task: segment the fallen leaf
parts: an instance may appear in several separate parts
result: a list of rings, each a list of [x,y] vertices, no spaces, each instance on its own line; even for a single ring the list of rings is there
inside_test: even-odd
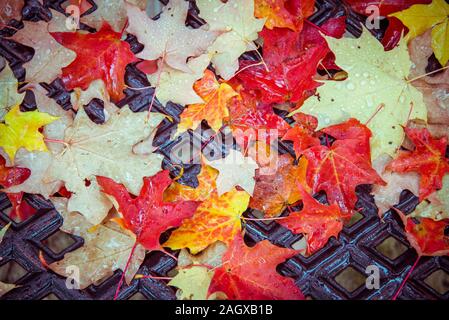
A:
[[[12,223],[9,223],[3,227],[2,228],[1,230],[0,228],[0,243],[2,242],[3,238],[8,230],[11,224]]]
[[[126,5],[127,12],[129,19],[129,24],[127,28],[127,32],[134,34],[137,38],[146,47],[136,57],[147,60],[155,60],[162,57],[164,62],[174,69],[189,73],[191,70],[186,62],[189,57],[197,57],[204,53],[216,38],[218,33],[213,31],[209,31],[203,27],[196,29],[190,28],[185,25],[189,3],[183,0],[170,0],[161,12],[160,17],[156,20],[149,18],[145,12],[132,5]]]
[[[55,32],[51,34],[55,40],[65,47],[70,49],[76,52],[76,59],[69,65],[62,70],[62,79],[67,89],[71,90],[79,86],[82,90],[87,90],[90,83],[97,79],[101,79],[105,82],[108,93],[113,101],[118,101],[125,96],[123,92],[125,85],[125,67],[130,63],[136,61],[136,59],[130,48],[129,43],[121,40],[121,34],[113,31],[111,27],[105,22],[100,30],[94,33],[85,33]]]
[[[156,87],[156,98],[164,105],[169,101],[183,105],[200,103],[204,103],[203,99],[197,94],[193,88],[195,82],[203,77],[203,73],[211,61],[208,55],[204,54],[196,58],[189,60],[187,64],[192,71],[187,73],[165,66],[156,72],[147,76],[148,80]]]
[[[152,177],[145,178],[141,191],[137,198],[132,198],[125,186],[105,177],[97,177],[97,180],[103,192],[108,195],[114,198],[117,203],[117,210],[123,215],[126,227],[134,233],[137,237],[138,242],[144,246],[147,250],[163,250],[159,242],[160,235],[164,232],[171,228],[179,226],[186,219],[193,215],[200,202],[191,201],[163,202],[163,193],[172,181],[169,177],[169,172],[164,170]]]
[[[260,241],[253,247],[247,247],[244,242],[242,237],[237,235],[223,258],[223,263],[221,267],[216,269],[209,290],[210,294],[219,291],[224,292],[229,300],[302,300],[304,297],[294,282],[293,279],[281,276],[276,270],[276,266],[298,253],[291,249],[281,248],[273,245],[267,240]]]
[[[362,144],[368,145],[369,137],[353,137],[349,134],[349,139],[338,139],[330,146],[315,146],[302,152],[308,161],[307,174],[307,182],[311,187],[314,194],[320,191],[325,191],[330,204],[337,203],[344,212],[348,213],[354,208],[357,198],[355,190],[358,185],[365,184],[377,184],[384,185],[385,183],[372,167],[369,155],[366,151],[368,148]],[[339,135],[342,124],[327,128],[326,133],[337,136]],[[354,132],[360,132],[359,128]],[[344,134],[342,137],[347,138]],[[351,118],[348,122],[352,122]]]
[[[189,200],[196,201],[205,201],[216,188],[216,180],[218,175],[218,171],[205,163],[201,165],[201,170],[197,177],[198,181],[198,186],[195,188],[176,182],[174,182],[168,187],[164,193],[164,201],[171,202],[183,200],[185,201]]]
[[[313,136],[309,131],[301,126],[296,126],[289,129],[282,138],[282,140],[293,141],[293,148],[295,152],[296,157],[298,158],[302,155],[303,151],[309,148],[321,144],[318,138]]]
[[[400,173],[407,172],[417,172],[420,176],[419,193],[419,197],[421,201],[428,197],[433,192],[442,188],[442,180],[445,174],[449,173],[449,165],[448,160],[445,155],[447,144],[447,138],[434,139],[426,128],[418,129],[406,128],[405,131],[407,135],[415,145],[414,151],[400,151],[398,155],[385,169]]]
[[[138,270],[145,257],[145,250],[141,245],[137,244],[135,248],[136,239],[134,235],[125,232],[114,226],[113,222],[109,222],[95,226],[86,220],[82,215],[77,212],[70,212],[67,208],[67,199],[63,198],[51,198],[52,201],[57,211],[62,215],[64,222],[60,229],[64,232],[83,238],[84,242],[83,246],[75,250],[65,254],[63,259],[49,265],[49,268],[56,273],[65,277],[71,276],[73,271],[69,266],[75,266],[79,268],[79,285],[82,290],[90,285],[113,275],[114,271],[119,269],[126,270],[125,280],[129,284]],[[129,265],[127,266],[128,259],[130,259]]]
[[[20,21],[22,17],[22,10],[24,5],[24,1],[22,0],[6,0],[2,1],[2,7],[0,10],[0,22],[2,26],[8,25],[9,22],[14,19],[18,21]]]
[[[196,254],[204,249],[209,245],[217,241],[220,241],[226,244],[230,244],[233,240],[241,231],[242,226],[240,218],[243,212],[247,209],[250,197],[247,192],[234,189],[220,196],[216,192],[212,193],[210,197],[199,206],[192,217],[184,220],[179,228],[173,232],[167,242],[162,245],[168,247],[174,250],[185,248],[189,248],[192,254]]]
[[[46,113],[42,113],[38,111],[24,112],[20,111],[19,105],[16,105],[7,113],[4,119],[5,123],[0,123],[0,145],[8,155],[11,162],[14,163],[15,154],[22,147],[29,151],[48,151],[46,144],[44,142],[44,137],[38,130],[42,127],[51,123],[58,119]]]
[[[406,35],[406,39],[410,40],[422,34],[429,29],[432,28],[432,47],[436,57],[444,67],[449,59],[449,49],[448,51],[449,37],[448,28],[449,4],[443,0],[434,0],[429,4],[416,4],[405,10],[391,14],[388,16],[396,17],[409,29],[409,33]]]
[[[315,116],[318,120],[318,129],[331,124],[338,124],[350,118],[355,118],[368,126],[373,134],[371,141],[371,154],[373,160],[385,153],[393,157],[402,143],[404,137],[403,128],[409,119],[419,119],[426,120],[427,116],[426,108],[421,94],[407,79],[411,65],[405,41],[401,41],[399,47],[385,53],[383,46],[365,29],[359,39],[344,38],[337,40],[328,36],[326,39],[331,49],[336,55],[336,63],[348,72],[348,78],[343,81],[324,81],[324,85],[318,87],[316,95],[307,99],[299,109],[292,113],[301,112]],[[348,97],[352,98],[348,104]],[[391,61],[387,64],[383,62]]]
[[[255,16],[258,18],[266,18],[265,27],[272,30],[274,27],[283,28],[288,28],[297,32],[301,31],[304,19],[305,19],[314,13],[314,0],[255,0]]]
[[[1,83],[0,92],[0,120],[3,120],[5,115],[9,112],[12,107],[21,103],[26,93],[18,93],[18,82],[13,73],[7,62],[3,69],[0,73],[0,85]],[[1,57],[0,60],[5,61]]]
[[[402,191],[407,190],[418,196],[419,188],[419,175],[413,172],[407,173],[401,173],[401,174],[385,170],[386,165],[391,162],[392,158],[385,154],[373,161],[373,167],[376,171],[386,183],[386,185],[374,185],[372,191],[376,205],[379,210],[379,215],[381,215],[396,205],[399,204]]]
[[[257,164],[251,157],[244,157],[242,153],[233,149],[230,149],[229,154],[224,158],[211,161],[207,161],[208,165],[218,170],[219,172],[216,182],[218,195],[220,196],[238,186],[243,189],[251,195],[253,195],[255,184],[254,178],[256,169],[259,169]]]
[[[223,32],[209,48],[209,52],[212,56],[211,60],[215,67],[216,71],[223,79],[228,80],[233,77],[238,68],[238,59],[244,52],[257,49],[253,42],[258,36],[258,32],[262,29],[266,19],[258,19],[254,18],[254,2],[243,0],[229,0],[225,3],[219,0],[199,0],[195,2],[200,11],[199,16],[205,20],[209,25],[211,31]]]
[[[180,122],[177,129],[176,136],[190,129],[195,130],[202,121],[202,120],[206,120],[208,124],[214,131],[218,132],[223,124],[223,119],[229,117],[229,111],[227,107],[228,101],[233,97],[239,95],[233,89],[232,87],[225,83],[219,83],[216,79],[214,73],[209,70],[206,70],[202,79],[196,82],[193,87],[195,91],[204,101],[203,103],[188,105],[180,115]]]
[[[434,196],[420,203],[410,215],[412,217],[425,218],[429,218],[438,221],[446,219],[449,219],[449,197],[447,196],[449,193],[449,175],[446,175],[443,179],[443,184],[442,189],[435,192]]]
[[[59,44],[49,33],[49,23],[42,21],[33,22],[29,21],[23,21],[25,27],[17,31],[11,38],[11,39],[34,49],[34,55],[31,61],[24,63],[23,66],[26,70],[25,82],[33,84],[37,84],[41,82],[50,83],[61,75],[61,69],[67,66],[74,61],[76,56],[74,52]],[[61,13],[51,10],[53,17],[63,16]]]
[[[298,187],[299,184],[308,189],[306,181],[307,160],[302,157],[297,166],[293,164],[294,159],[289,155],[280,155],[275,163],[275,170],[269,174],[261,174],[259,169],[256,174],[256,184],[254,192],[249,205],[252,208],[264,212],[267,217],[271,217],[279,215],[285,210],[287,206],[293,204],[301,199],[301,196]]]
[[[193,267],[184,268],[179,270],[177,275],[168,283],[168,285],[176,287],[179,289],[180,293],[178,296],[178,300],[206,300],[209,287],[211,280],[212,280],[213,272],[209,270],[205,267],[197,266],[191,266]]]
[[[89,119],[83,108],[79,110],[73,124],[65,130],[65,135],[63,141],[54,143],[62,146],[62,149],[54,153],[54,160],[47,173],[46,182],[59,181],[64,181],[66,189],[73,193],[68,205],[70,211],[77,211],[84,215],[89,222],[96,225],[103,220],[112,205],[108,199],[100,193],[97,187],[92,182],[97,175],[108,177],[119,183],[123,183],[131,193],[137,194],[142,187],[143,183],[142,178],[153,175],[161,170],[162,156],[153,153],[144,155],[133,152],[133,147],[142,141],[152,136],[160,122],[165,118],[162,114],[153,113],[148,118],[148,112],[133,113],[128,107],[124,107],[115,113],[111,114],[109,120],[101,125],[97,125]],[[96,211],[85,210],[87,205],[93,205],[98,206]],[[80,204],[87,203],[83,207],[75,206],[73,202]]]
[[[334,237],[338,238],[339,233],[343,228],[344,219],[349,217],[341,213],[339,206],[335,203],[329,206],[321,204],[306,192],[303,188],[299,188],[303,205],[303,209],[298,212],[292,212],[287,218],[278,221],[280,224],[289,229],[296,234],[304,233],[307,241],[307,254],[313,254],[324,246],[328,242],[329,238]]]
[[[143,10],[147,7],[147,0],[127,0],[125,1],[95,0],[96,10],[88,14],[83,14],[87,11],[92,9],[93,5],[87,0],[69,0],[66,5],[77,5],[80,9],[80,22],[88,25],[98,30],[105,21],[110,24],[113,30],[117,32],[121,32],[127,23],[126,3],[132,4]],[[66,6],[62,7],[66,9]]]

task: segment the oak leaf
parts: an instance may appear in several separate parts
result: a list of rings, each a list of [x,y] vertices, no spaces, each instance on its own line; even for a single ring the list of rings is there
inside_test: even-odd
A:
[[[442,181],[445,174],[449,173],[449,161],[445,156],[447,144],[447,138],[434,139],[426,128],[418,129],[406,128],[405,130],[407,135],[415,145],[414,151],[400,151],[396,159],[394,159],[385,169],[400,173],[407,172],[418,172],[420,176],[419,199],[422,201],[435,191],[442,188]]]
[[[318,87],[316,95],[307,99],[299,109],[291,114],[301,112],[312,115],[318,118],[318,130],[330,124],[340,123],[350,118],[355,118],[364,123],[371,129],[373,136],[370,142],[372,159],[375,159],[385,152],[392,157],[403,142],[403,127],[409,119],[427,119],[427,114],[422,95],[406,78],[412,66],[404,39],[400,42],[399,47],[385,53],[383,46],[365,29],[360,38],[356,39],[345,38],[338,40],[328,37],[326,39],[331,49],[336,55],[336,64],[348,72],[348,79],[341,81],[324,81],[324,85]],[[350,96],[351,102],[346,98]],[[389,60],[388,64],[383,62]]]
[[[60,229],[64,232],[83,238],[84,242],[83,246],[75,250],[65,254],[63,259],[48,265],[51,270],[65,277],[72,275],[72,272],[69,266],[77,266],[79,269],[79,283],[80,289],[84,289],[90,285],[112,275],[116,270],[121,269],[122,271],[126,269],[125,280],[129,284],[145,258],[145,249],[139,244],[136,245],[136,239],[134,235],[121,229],[111,221],[98,225],[94,225],[88,222],[82,215],[77,212],[70,212],[67,208],[67,199],[63,198],[53,198],[52,201],[56,209],[62,216],[64,220],[63,224]],[[130,259],[129,265],[127,266],[128,259]]]
[[[189,73],[191,71],[189,67],[186,63],[189,57],[197,57],[204,53],[216,38],[218,32],[208,31],[203,27],[196,29],[190,28],[185,25],[189,3],[182,0],[170,0],[168,4],[164,7],[162,12],[157,20],[150,19],[145,12],[134,6],[127,4],[126,7],[129,20],[128,32],[135,35],[141,44],[145,45],[143,51],[137,54],[137,57],[146,60],[155,60],[162,57],[164,62],[174,69]]]
[[[152,177],[145,177],[142,188],[138,197],[132,198],[125,186],[105,177],[97,177],[97,180],[103,192],[108,195],[114,198],[117,206],[117,210],[123,215],[125,226],[135,234],[139,243],[143,245],[147,250],[163,250],[159,242],[160,235],[164,232],[171,228],[179,226],[185,219],[193,215],[200,202],[190,201],[163,202],[163,193],[172,181],[169,177],[169,172],[164,170]]]
[[[247,247],[241,235],[237,235],[230,245],[223,258],[223,263],[221,267],[216,269],[209,290],[209,294],[219,291],[224,292],[229,300],[301,300],[305,298],[292,279],[281,276],[276,270],[276,266],[298,253],[291,249],[281,248],[273,245],[267,240],[260,241],[253,247]]]
[[[253,42],[257,39],[259,30],[261,31],[266,19],[256,19],[254,16],[254,2],[243,0],[230,0],[225,3],[219,0],[198,0],[196,3],[200,11],[199,15],[209,24],[211,31],[223,32],[208,49],[212,57],[212,61],[218,74],[224,79],[228,80],[233,77],[239,66],[238,59],[244,52],[257,49]]]
[[[230,244],[233,240],[241,231],[242,226],[241,221],[241,215],[247,209],[250,196],[244,191],[239,191],[234,189],[220,196],[216,192],[212,193],[210,197],[199,206],[192,217],[183,221],[180,227],[173,232],[168,240],[163,245],[174,250],[185,248],[189,248],[192,254],[196,254],[204,249],[209,245],[217,241],[220,241],[226,244]]]
[[[78,87],[85,91],[91,82],[97,79],[101,79],[105,82],[108,93],[113,101],[117,101],[124,97],[123,91],[125,87],[125,67],[130,63],[136,61],[136,59],[130,48],[129,43],[121,40],[121,34],[116,32],[105,22],[101,29],[95,33],[84,33],[56,32],[52,33],[53,38],[62,45],[76,52],[76,59],[68,66],[62,69],[62,79],[67,89],[71,90]]]
[[[186,107],[180,116],[180,122],[176,134],[177,135],[186,131],[189,129],[195,130],[201,122],[202,120],[206,120],[210,127],[216,132],[223,126],[223,119],[229,117],[229,111],[227,107],[228,101],[233,97],[239,95],[233,89],[232,87],[225,83],[219,83],[216,79],[214,73],[209,70],[206,70],[202,79],[196,82],[193,87],[195,91],[204,101],[204,103],[193,104]]]

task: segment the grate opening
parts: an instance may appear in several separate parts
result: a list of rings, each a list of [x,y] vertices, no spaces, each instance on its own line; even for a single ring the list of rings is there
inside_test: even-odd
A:
[[[40,300],[60,300],[58,296],[53,293],[51,293],[49,294]]]
[[[354,267],[349,266],[342,271],[334,278],[337,283],[341,286],[347,291],[351,293],[358,289],[364,284],[365,284],[366,279],[365,275],[353,268]]]
[[[58,231],[50,236],[41,242],[46,246],[46,247],[50,249],[53,253],[58,254],[62,252],[76,243],[76,240],[70,235],[69,234],[59,230]]]
[[[346,227],[351,227],[358,222],[364,218],[364,217],[360,212],[356,211],[352,216],[350,220],[347,222],[345,224]]]
[[[25,269],[18,263],[13,260],[11,260],[1,266],[0,267],[0,282],[2,282],[10,284],[14,284],[16,283],[28,273],[29,272]]]
[[[148,300],[148,298],[147,298],[140,292],[136,292],[136,293],[132,295],[132,296],[127,299],[129,300]]]
[[[438,269],[428,276],[424,281],[424,282],[437,292],[442,295],[444,295],[449,292],[449,273],[441,269]]]
[[[390,236],[374,248],[385,257],[391,260],[395,260],[407,251],[408,248],[402,243],[394,237]]]

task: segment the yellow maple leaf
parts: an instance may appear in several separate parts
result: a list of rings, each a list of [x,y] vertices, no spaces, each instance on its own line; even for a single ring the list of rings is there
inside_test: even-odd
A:
[[[210,197],[198,207],[194,215],[190,219],[185,219],[180,227],[172,233],[169,239],[163,246],[175,250],[183,248],[189,248],[192,254],[196,254],[206,248],[208,245],[218,241],[229,244],[241,230],[241,216],[248,206],[250,197],[248,193],[244,191],[237,191],[235,188],[219,197],[215,191]]]
[[[207,199],[210,195],[216,188],[216,179],[218,174],[217,170],[206,164],[203,164],[200,172],[197,177],[199,183],[197,187],[195,188],[175,182],[170,185],[168,189],[165,190],[164,195],[164,202],[189,201],[203,201]]]
[[[192,266],[192,267],[179,270],[178,274],[167,284],[171,286],[177,287],[180,291],[177,295],[179,300],[206,300],[209,287],[211,281],[213,276],[213,271],[208,270],[206,267],[196,266]]]
[[[188,106],[181,114],[181,120],[178,126],[176,136],[184,132],[188,129],[195,130],[201,122],[202,120],[206,120],[209,125],[214,131],[218,131],[223,126],[223,119],[229,116],[229,111],[227,107],[228,101],[233,97],[239,95],[232,88],[232,87],[225,83],[219,83],[216,79],[214,73],[209,70],[206,70],[202,79],[201,79],[195,83],[194,88],[195,92],[204,100],[204,103],[194,104]]]
[[[388,15],[398,18],[410,30],[405,39],[410,40],[422,34],[429,29],[432,28],[432,48],[436,57],[443,67],[445,66],[449,59],[449,4],[444,0],[434,0],[429,4],[416,4],[405,10]]]
[[[21,112],[19,105],[15,105],[6,115],[4,121],[6,123],[0,123],[0,147],[2,147],[8,155],[13,164],[15,155],[18,149],[22,147],[29,151],[48,151],[46,144],[44,142],[44,136],[39,132],[39,128],[49,124],[58,119],[58,117],[55,117],[48,114],[37,111],[25,112]]]

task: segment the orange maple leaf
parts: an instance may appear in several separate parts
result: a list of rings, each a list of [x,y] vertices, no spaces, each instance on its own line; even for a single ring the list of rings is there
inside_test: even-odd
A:
[[[181,120],[178,126],[176,135],[184,132],[190,129],[195,130],[201,122],[202,120],[206,120],[210,127],[216,132],[223,126],[223,119],[229,117],[229,111],[227,107],[228,101],[233,97],[238,95],[238,93],[234,91],[232,87],[225,83],[219,83],[216,79],[214,74],[211,70],[206,70],[202,79],[198,80],[194,85],[194,90],[204,101],[204,103],[188,105],[184,110],[180,116]]]
[[[185,219],[180,227],[172,233],[169,239],[163,246],[175,250],[183,248],[189,248],[192,254],[196,254],[204,249],[209,245],[217,241],[221,241],[227,244],[231,243],[237,234],[241,232],[241,216],[248,206],[250,195],[244,191],[238,191],[234,189],[220,196],[215,192],[211,195],[209,199],[202,203],[191,218]]]

